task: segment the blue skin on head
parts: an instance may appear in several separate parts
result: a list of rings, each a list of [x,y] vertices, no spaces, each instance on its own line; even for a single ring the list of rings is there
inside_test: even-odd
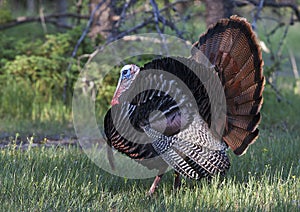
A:
[[[140,68],[135,65],[131,64],[130,65],[126,65],[121,69],[118,84],[114,94],[113,98],[111,102],[111,105],[119,104],[119,98],[122,94],[124,92],[130,87],[131,83],[132,83],[139,72]]]
[[[121,78],[122,80],[126,79],[130,79],[131,75],[131,65],[127,65],[123,67],[121,71]]]
[[[129,79],[131,74],[130,73],[130,69],[128,70],[123,70],[122,73],[122,79],[126,79],[125,78]]]

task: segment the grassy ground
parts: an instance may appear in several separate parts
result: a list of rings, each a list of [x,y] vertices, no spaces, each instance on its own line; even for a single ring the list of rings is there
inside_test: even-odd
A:
[[[137,211],[147,210],[156,211],[183,211],[214,211],[218,210],[243,211],[268,210],[281,211],[300,211],[300,157],[299,152],[300,146],[299,123],[298,119],[300,115],[299,110],[300,96],[294,94],[287,88],[287,101],[277,102],[275,96],[270,89],[266,89],[265,102],[262,113],[263,119],[261,126],[261,135],[255,144],[251,146],[246,155],[238,158],[230,152],[232,167],[224,179],[216,179],[210,184],[204,181],[197,182],[184,179],[182,189],[177,193],[172,192],[172,173],[168,173],[163,179],[162,183],[153,198],[146,197],[145,193],[149,188],[153,179],[145,180],[129,180],[108,174],[93,163],[80,149],[75,147],[65,148],[34,148],[27,150],[16,150],[13,141],[9,148],[0,150],[0,211],[33,211],[56,210],[60,211],[75,210],[108,211],[106,210]],[[31,130],[37,133],[60,132],[67,127],[60,124],[42,125],[23,121],[23,125],[29,123],[25,131]]]
[[[217,178],[209,184],[205,181],[197,182],[183,179],[182,189],[178,193],[172,191],[172,173],[170,172],[164,177],[160,186],[154,196],[150,198],[145,195],[153,180],[129,180],[108,174],[92,163],[86,155],[78,148],[34,148],[26,150],[16,150],[12,144],[10,148],[1,150],[0,159],[0,193],[1,211],[41,211],[50,210],[59,211],[88,210],[92,211],[96,210],[101,211],[113,210],[122,211],[141,211],[145,210],[156,211],[217,211],[254,211],[258,210],[291,211],[300,211],[300,160],[299,156],[300,142],[300,136],[287,131],[278,131],[271,134],[267,131],[263,130],[261,137],[244,156],[238,158],[231,154],[232,167],[226,177],[222,179]]]
[[[278,103],[275,96],[269,88],[265,89],[267,94],[263,110],[263,121],[261,127],[261,135],[255,144],[251,146],[245,156],[237,157],[229,151],[232,165],[227,175],[223,178],[215,178],[210,184],[204,180],[196,182],[191,180],[183,179],[182,189],[177,192],[172,191],[173,174],[169,172],[163,179],[157,191],[153,197],[146,197],[146,192],[150,187],[153,179],[139,180],[124,179],[107,173],[93,163],[78,147],[62,148],[58,147],[46,148],[32,148],[21,150],[12,142],[9,148],[0,150],[0,211],[42,211],[46,210],[63,211],[84,210],[95,211],[142,211],[146,210],[155,211],[259,211],[300,211],[300,160],[299,151],[300,147],[299,122],[298,124],[300,97],[289,90],[292,86],[284,88],[289,94],[286,101]]]
[[[130,180],[111,175],[94,164],[82,151],[79,147],[61,148],[62,147],[18,149],[13,138],[9,148],[0,149],[0,211],[146,211],[270,211],[300,211],[300,136],[299,132],[300,124],[299,120],[300,114],[300,89],[292,79],[282,78],[278,84],[285,97],[279,103],[271,88],[267,88],[264,96],[265,100],[262,112],[261,134],[257,141],[244,156],[237,157],[229,151],[232,166],[224,178],[216,178],[210,183],[204,180],[198,182],[182,178],[182,188],[177,192],[172,191],[173,175],[170,171],[163,179],[162,182],[153,197],[146,197],[146,193],[154,179],[140,180]],[[74,135],[71,117],[73,112],[61,102],[55,102],[51,105],[34,103],[31,98],[25,98],[23,94],[18,99],[14,93],[9,93],[13,88],[8,86],[6,95],[10,97],[5,101],[0,96],[0,136],[4,134],[13,135],[17,132],[23,137],[30,135]],[[292,29],[287,44],[295,53],[296,59],[299,59],[299,26]],[[16,110],[13,114],[24,114],[21,116],[8,116],[2,111],[5,107],[11,110]],[[187,25],[187,30],[194,36],[196,27]],[[203,32],[205,27],[203,24],[203,28],[198,28],[199,32]],[[284,66],[284,70],[291,70],[290,66]],[[19,33],[17,29],[11,33]],[[15,102],[21,98],[23,102]],[[2,142],[0,137],[0,148]]]

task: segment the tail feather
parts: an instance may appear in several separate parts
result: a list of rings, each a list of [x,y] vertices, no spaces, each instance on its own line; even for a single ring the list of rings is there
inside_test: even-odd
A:
[[[264,99],[260,98],[259,99],[251,101],[238,105],[228,105],[227,109],[227,113],[231,115],[254,115],[258,113],[259,112],[262,105],[263,100]]]
[[[260,89],[263,83],[262,81],[261,83],[252,85],[253,86],[249,87],[245,90],[240,93],[240,95],[236,96],[228,97],[227,100],[227,104],[230,105],[235,104],[237,105],[242,104],[247,102],[252,101],[255,99],[261,98],[262,96],[262,90]]]
[[[259,112],[258,114],[250,116],[233,115],[229,117],[227,121],[231,124],[231,126],[237,127],[243,129],[244,129],[247,131],[253,132],[257,127],[257,124],[260,122],[261,116]]]
[[[253,133],[245,134],[242,136],[238,137],[234,132],[235,131],[229,132],[223,138],[226,143],[230,143],[235,154],[240,155],[244,153],[246,151],[250,144],[251,144],[255,141],[258,136],[259,130],[257,129],[252,132]],[[241,138],[243,141],[243,143],[241,145],[240,142]]]
[[[251,48],[248,42],[248,38],[247,38],[245,33],[244,33],[243,29],[240,29],[239,32],[234,41],[234,44],[230,51],[231,56],[233,57],[239,70],[241,70],[241,69],[247,61],[252,54],[251,52]]]
[[[253,55],[252,54],[240,69],[240,72],[235,76],[235,80],[237,81],[241,81],[247,76],[250,74],[255,74],[255,81],[258,80],[262,79],[262,72],[255,72],[255,59]]]
[[[227,107],[227,119],[226,128],[223,134],[223,139],[233,150],[237,154],[243,154],[246,150],[249,144],[253,143],[257,137],[258,133],[257,126],[260,120],[259,114],[263,101],[262,95],[265,80],[263,75],[262,66],[263,66],[262,55],[258,42],[250,24],[243,18],[233,16],[228,19],[223,19],[213,26],[209,28],[207,32],[200,37],[199,42],[195,42],[191,57],[197,61],[202,61],[198,56],[202,54],[197,53],[197,49],[201,51],[210,61],[215,67],[224,88]],[[241,131],[234,129],[241,129]]]
[[[262,88],[264,85],[264,78],[263,78],[258,81],[254,80],[254,76],[252,75],[253,74],[249,75],[242,80],[238,81],[230,82],[226,84],[225,85],[225,93],[227,98],[239,97],[241,95],[246,91],[252,90],[259,91],[262,93]],[[258,97],[260,96],[256,96],[253,98]]]

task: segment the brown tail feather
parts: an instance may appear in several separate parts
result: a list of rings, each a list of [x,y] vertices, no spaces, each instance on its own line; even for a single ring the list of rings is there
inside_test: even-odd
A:
[[[237,105],[245,103],[251,101],[255,99],[257,99],[261,98],[262,94],[262,90],[263,82],[259,82],[261,83],[255,84],[249,87],[245,90],[241,92],[240,92],[238,96],[235,96],[233,92],[232,97],[228,96],[227,100],[227,104],[237,104]]]
[[[228,117],[228,123],[233,126],[236,127],[244,129],[248,131],[252,132],[257,128],[257,124],[260,122],[261,116],[260,114],[255,114],[257,115],[249,116],[251,115],[246,116],[236,115],[238,116],[231,115],[233,116]]]
[[[200,37],[199,42],[196,42],[192,51],[192,57],[199,62],[199,55],[195,49],[199,49],[210,61],[215,66],[223,85],[227,102],[227,126],[223,135],[224,141],[233,149],[234,153],[239,155],[244,153],[250,144],[254,142],[258,136],[258,131],[257,126],[260,121],[260,111],[263,101],[262,94],[264,87],[264,78],[262,68],[263,64],[261,51],[258,42],[250,24],[243,18],[233,16],[229,19],[223,19],[213,26],[209,28],[207,32]]]
[[[226,143],[230,143],[232,145],[231,147],[233,150],[235,154],[240,155],[244,154],[250,144],[254,143],[258,136],[259,131],[257,128],[253,133],[247,134],[241,138],[239,138],[238,138],[234,132],[230,133],[223,137],[223,138]],[[241,139],[242,139],[243,142],[241,144]]]
[[[230,115],[253,115],[257,114],[260,110],[263,100],[261,96],[260,99],[254,100],[243,104],[237,105],[232,105],[228,104],[227,109],[227,114]]]

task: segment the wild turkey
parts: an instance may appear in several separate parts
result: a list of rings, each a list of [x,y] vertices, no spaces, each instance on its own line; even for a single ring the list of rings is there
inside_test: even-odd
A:
[[[111,103],[112,107],[108,111],[104,119],[104,126],[108,144],[133,159],[150,169],[158,169],[158,174],[151,187],[149,193],[153,193],[167,167],[171,166],[175,171],[176,175],[174,183],[175,188],[180,185],[180,175],[195,179],[213,176],[217,174],[223,174],[231,167],[226,151],[230,147],[236,155],[243,155],[248,147],[257,139],[259,131],[257,127],[261,119],[260,110],[263,100],[262,95],[264,84],[262,53],[250,24],[243,18],[233,16],[228,19],[223,19],[207,30],[193,46],[191,58],[169,57],[154,60],[140,68],[135,65],[127,65],[122,68],[118,85]],[[212,122],[212,101],[205,85],[214,86],[214,82],[209,79],[200,78],[196,75],[201,74],[205,77],[208,73],[215,73],[225,95],[225,123],[223,127],[216,121]],[[213,67],[203,66],[203,58],[199,55],[199,50],[208,58]]]

